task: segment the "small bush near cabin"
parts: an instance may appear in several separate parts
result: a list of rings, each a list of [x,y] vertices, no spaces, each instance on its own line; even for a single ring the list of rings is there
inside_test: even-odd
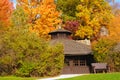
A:
[[[115,49],[118,44],[115,42],[108,39],[100,39],[93,47],[93,51],[94,55],[93,53],[95,59],[96,59],[97,62],[101,62],[105,63],[103,62],[108,63],[109,67],[110,67],[111,71],[115,71],[119,72],[120,70],[120,51],[119,50],[115,50]]]

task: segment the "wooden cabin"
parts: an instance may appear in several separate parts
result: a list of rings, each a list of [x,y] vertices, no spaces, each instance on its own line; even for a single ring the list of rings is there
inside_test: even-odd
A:
[[[64,62],[64,66],[62,72],[62,74],[78,74],[82,73],[80,74],[86,73],[90,73],[90,70],[91,64],[93,60],[92,52],[91,47],[90,45],[82,44],[84,43],[77,42],[74,40],[73,40],[70,38],[71,32],[67,30],[62,29],[58,29],[58,30],[53,31],[48,34],[51,35],[51,40],[50,42],[53,46],[54,44],[59,42],[63,44],[64,48],[64,53],[65,57]]]

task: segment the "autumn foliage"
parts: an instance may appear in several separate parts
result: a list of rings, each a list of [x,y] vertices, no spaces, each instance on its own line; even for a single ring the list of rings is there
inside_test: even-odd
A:
[[[64,57],[63,46],[60,44],[50,46],[48,41],[50,37],[49,37],[48,33],[54,30],[60,26],[60,24],[63,28],[68,30],[72,32],[72,38],[75,39],[83,39],[87,38],[94,42],[92,42],[92,50],[93,52],[92,57],[93,55],[97,63],[98,62],[103,62],[108,63],[111,68],[115,71],[120,71],[120,51],[116,51],[119,50],[120,38],[120,9],[116,10],[116,7],[112,7],[110,5],[107,1],[115,1],[113,0],[15,0],[17,1],[17,5],[14,11],[13,8],[13,4],[9,1],[13,1],[11,0],[0,0],[0,76],[11,75],[26,77],[40,76],[41,77],[51,76],[55,76],[61,73],[61,69],[63,69],[64,63]],[[101,37],[101,32],[104,32],[107,31],[108,35],[105,35]],[[102,30],[105,28],[107,30]],[[111,8],[114,8],[114,12],[113,9]],[[10,28],[5,28],[8,27]],[[8,30],[3,30],[6,29]]]
[[[10,3],[10,0],[0,0],[0,28],[3,28],[9,26],[10,22],[10,17],[12,13],[13,9],[13,5],[11,1]]]
[[[76,15],[80,22],[80,25],[77,31],[76,32],[76,36],[78,36],[84,39],[85,38],[89,38],[93,37],[91,38],[97,38],[95,39],[99,38],[100,28],[104,26],[106,26],[107,28],[109,21],[110,23],[110,21],[112,17],[111,9],[109,4],[104,0],[81,0],[79,5],[76,7],[77,11]]]
[[[46,0],[40,1],[32,0],[31,2],[27,0],[18,0],[18,5],[21,5],[25,11],[28,15],[29,17],[29,21],[32,25],[32,27],[30,29],[31,32],[35,32],[36,33],[41,37],[48,38],[48,36],[49,38],[48,33],[56,28],[56,27],[61,21],[59,17],[60,17],[60,12],[56,11],[56,5],[54,4],[54,0]]]
[[[64,29],[68,30],[72,32],[72,38],[75,39],[78,37],[75,37],[75,34],[78,29],[79,23],[77,20],[72,20],[70,21],[66,21],[64,27],[63,25]]]
[[[116,16],[110,21],[112,22],[108,25],[110,26],[109,29],[109,38],[118,42],[120,42],[120,16]]]

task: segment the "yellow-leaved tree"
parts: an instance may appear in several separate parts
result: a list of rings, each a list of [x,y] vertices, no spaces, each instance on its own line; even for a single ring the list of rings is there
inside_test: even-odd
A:
[[[111,8],[109,4],[109,3],[104,0],[80,0],[80,4],[76,7],[77,11],[76,16],[79,21],[79,23],[80,23],[77,31],[76,32],[76,36],[77,36],[83,39],[85,38],[89,38],[91,39],[92,37],[92,40],[96,40],[98,39],[100,34],[99,35],[101,27],[105,26],[106,28],[108,27],[108,23],[109,23],[112,17]]]
[[[29,18],[29,22],[30,22],[32,26],[30,27],[30,31],[33,32],[37,33],[40,37],[47,38],[47,39],[49,38],[48,33],[56,28],[57,24],[58,26],[60,22],[61,23],[60,15],[61,13],[56,10],[56,6],[54,2],[54,0],[18,0],[18,6],[22,6],[25,12],[28,14]]]

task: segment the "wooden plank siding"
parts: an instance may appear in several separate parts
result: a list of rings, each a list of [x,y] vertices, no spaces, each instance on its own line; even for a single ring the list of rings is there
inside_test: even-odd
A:
[[[86,60],[87,56],[66,56],[65,59],[64,63],[65,63],[63,70],[62,69],[62,74],[77,74],[90,73],[90,65],[88,63],[87,58]]]
[[[87,66],[64,66],[63,71],[62,69],[62,74],[79,74],[90,73],[89,67]]]

